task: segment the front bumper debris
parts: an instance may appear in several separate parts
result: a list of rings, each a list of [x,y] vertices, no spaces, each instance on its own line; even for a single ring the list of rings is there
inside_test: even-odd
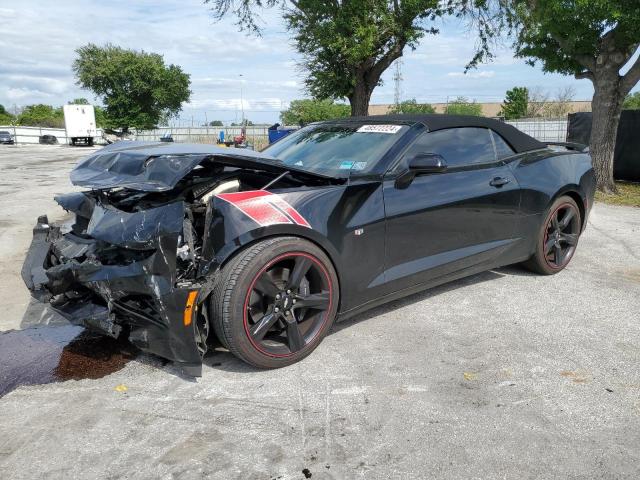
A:
[[[201,376],[201,356],[196,341],[196,321],[187,321],[188,315],[198,315],[198,305],[191,305],[200,285],[193,282],[178,282],[176,278],[176,251],[184,214],[181,201],[142,212],[130,213],[94,205],[84,235],[49,223],[46,216],[40,217],[33,231],[34,235],[22,271],[22,278],[35,299],[48,304],[71,322],[116,338],[124,334],[140,349],[173,361],[188,375]]]

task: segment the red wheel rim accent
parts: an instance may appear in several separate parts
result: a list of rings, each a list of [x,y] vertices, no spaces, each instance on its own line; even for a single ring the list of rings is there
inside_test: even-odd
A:
[[[547,219],[545,225],[545,233],[542,239],[541,245],[541,249],[545,263],[550,268],[554,270],[561,270],[569,263],[575,253],[580,227],[578,224],[579,212],[577,208],[572,203],[563,203],[557,207]],[[560,263],[550,261],[549,257],[548,246],[551,239],[549,236],[549,230],[554,228],[554,218],[556,225],[559,221],[557,214],[564,209],[572,212],[569,223],[559,229],[555,229],[553,234],[557,231],[561,234],[555,237],[559,242],[557,243],[561,246],[563,238],[575,238],[575,242],[564,248],[565,252],[561,259]],[[568,233],[563,231],[570,228],[572,231]],[[554,252],[554,259],[557,257]],[[560,249],[561,254],[563,249]]]
[[[289,357],[302,350],[315,341],[325,327],[332,309],[333,301],[333,287],[331,279],[325,266],[314,256],[305,252],[290,252],[278,256],[267,263],[254,277],[246,294],[243,309],[243,324],[246,335],[253,347],[261,353],[268,356],[276,358],[284,358]],[[260,345],[254,341],[249,329],[248,312],[250,299],[256,283],[261,276],[274,265],[287,258],[304,257],[312,261],[315,266],[317,266],[322,273],[327,283],[329,295],[329,304],[315,333],[311,338],[307,340],[302,348],[294,352],[283,354],[278,354],[264,350]]]

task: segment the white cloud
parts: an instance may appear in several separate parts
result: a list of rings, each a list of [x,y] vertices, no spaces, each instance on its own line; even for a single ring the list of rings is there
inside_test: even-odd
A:
[[[109,42],[127,48],[142,49],[163,54],[166,62],[179,65],[191,75],[193,93],[189,104],[185,105],[184,117],[198,122],[207,119],[234,120],[242,105],[252,121],[276,121],[279,112],[290,100],[304,96],[303,75],[297,67],[298,56],[282,23],[279,10],[275,9],[262,15],[265,31],[262,37],[248,36],[238,30],[231,18],[216,23],[202,0],[109,0],[83,0],[84,8],[78,8],[78,0],[56,0],[54,7],[49,0],[29,0],[0,8],[0,49],[3,55],[0,64],[0,103],[8,107],[40,102],[59,105],[80,96],[92,99],[94,95],[77,87],[71,69],[75,49],[89,42],[100,44]],[[555,75],[543,75],[540,70],[528,67],[503,47],[489,70],[477,70],[463,76],[464,65],[473,57],[475,39],[453,23],[442,26],[440,35],[426,35],[416,50],[404,52],[402,97],[434,102],[442,101],[448,96],[463,95],[480,100],[501,99],[507,89],[517,85],[537,84],[553,91],[558,84],[576,84],[580,99],[591,95],[590,84]],[[374,91],[372,102],[391,103],[394,96],[393,71],[383,75],[384,84]]]
[[[276,97],[266,97],[250,99],[241,98],[243,99],[238,98],[218,99],[208,99],[192,101],[189,105],[190,108],[216,111],[234,111],[243,108],[247,111],[267,111],[275,109],[281,109],[285,103],[283,99]]]
[[[467,73],[461,72],[448,72],[447,75],[449,77],[453,77],[473,79],[479,79],[492,78],[496,75],[494,71],[483,71],[475,72],[477,71],[472,71]]]
[[[22,88],[8,88],[6,91],[6,97],[10,100],[14,102],[21,102],[26,99],[28,99],[34,103],[36,99],[50,99],[51,95],[41,91],[32,89]]]
[[[185,111],[198,107],[225,110],[240,108],[239,91],[242,84],[245,109],[264,111],[269,118],[277,118],[278,110],[283,102],[303,95],[295,66],[295,53],[291,48],[277,11],[262,15],[267,28],[263,37],[250,36],[238,31],[233,21],[214,22],[207,6],[200,0],[165,0],[160,6],[156,0],[113,0],[107,3],[97,0],[87,0],[85,8],[79,9],[76,0],[57,0],[53,15],[42,15],[46,11],[52,12],[51,3],[45,0],[30,0],[0,11],[6,22],[2,23],[0,41],[3,57],[0,67],[0,103],[7,106],[43,102],[59,105],[80,96],[93,99],[91,92],[84,91],[76,85],[71,69],[77,48],[89,42],[100,44],[109,42],[127,48],[142,49],[163,54],[166,62],[180,65],[192,78],[192,98]]]

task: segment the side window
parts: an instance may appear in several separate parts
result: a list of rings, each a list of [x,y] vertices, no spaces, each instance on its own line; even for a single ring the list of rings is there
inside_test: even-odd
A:
[[[499,159],[505,158],[510,156],[515,155],[515,151],[510,147],[500,135],[491,130],[494,141],[497,157]]]
[[[483,163],[494,162],[496,158],[490,130],[485,128],[455,128],[425,133],[418,138],[409,148],[405,156],[412,156],[418,153],[435,153],[441,155],[449,167],[463,166]]]

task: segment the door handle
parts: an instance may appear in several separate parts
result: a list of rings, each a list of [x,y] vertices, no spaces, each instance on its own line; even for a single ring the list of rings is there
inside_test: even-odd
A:
[[[491,186],[499,188],[506,184],[510,183],[510,179],[503,177],[494,177],[489,183]]]

